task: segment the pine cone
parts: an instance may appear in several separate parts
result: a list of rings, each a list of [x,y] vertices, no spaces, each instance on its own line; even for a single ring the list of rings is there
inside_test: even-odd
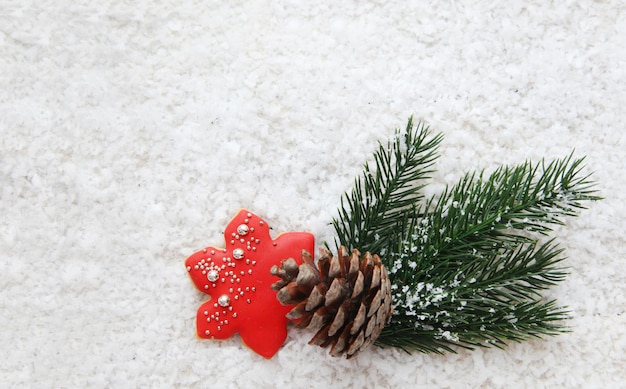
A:
[[[294,308],[287,314],[288,318],[298,320],[296,326],[302,328],[310,328],[318,331],[309,343],[324,347],[331,346],[330,354],[335,357],[344,354],[349,358],[359,351],[371,345],[378,337],[391,315],[392,310],[391,303],[390,282],[387,271],[379,257],[367,252],[362,259],[358,250],[353,250],[351,256],[342,245],[338,256],[334,256],[327,250],[321,249],[317,267],[309,251],[302,250],[302,263],[299,267],[293,258],[283,260],[280,266],[273,266],[271,273],[282,278],[271,286],[277,291],[277,298],[284,305],[293,304]]]

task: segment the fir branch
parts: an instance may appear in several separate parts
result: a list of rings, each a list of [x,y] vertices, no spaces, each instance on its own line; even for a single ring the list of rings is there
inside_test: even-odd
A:
[[[355,180],[354,187],[350,195],[346,193],[342,198],[338,218],[332,221],[337,235],[336,246],[342,245],[350,249],[358,247],[361,251],[380,252],[388,243],[388,237],[392,235],[397,220],[409,214],[412,218],[419,216],[411,212],[412,204],[423,199],[420,191],[425,185],[421,183],[433,171],[429,169],[437,158],[436,149],[442,139],[442,133],[430,138],[430,130],[422,124],[415,125],[411,116],[403,135],[397,129],[394,139],[387,142],[385,147],[381,142],[374,156],[375,169],[370,168],[369,164],[365,163],[363,175]]]
[[[519,341],[545,335],[554,335],[567,330],[560,322],[567,317],[567,311],[552,301],[543,301],[541,291],[564,279],[566,273],[561,266],[563,250],[551,239],[541,244],[540,237],[549,235],[553,225],[564,225],[564,217],[577,215],[584,201],[599,200],[589,175],[583,175],[583,159],[574,159],[573,155],[547,163],[543,161],[538,164],[527,162],[514,167],[500,167],[487,177],[484,173],[469,173],[438,196],[426,199],[419,193],[436,158],[436,149],[442,138],[441,133],[427,142],[429,131],[422,125],[414,127],[410,119],[405,134],[399,134],[385,147],[381,144],[375,155],[375,170],[366,164],[363,175],[355,181],[354,191],[343,196],[338,218],[333,221],[339,245],[380,254],[390,273],[394,306],[392,321],[377,340],[377,344],[427,352],[453,351],[455,347],[495,346],[503,347],[507,341]]]

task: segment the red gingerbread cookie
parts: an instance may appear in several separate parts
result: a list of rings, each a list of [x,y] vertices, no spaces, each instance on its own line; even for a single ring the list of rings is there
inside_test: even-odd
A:
[[[268,224],[256,215],[246,210],[241,210],[231,221],[224,232],[226,248],[208,247],[191,255],[186,261],[186,267],[193,282],[198,289],[210,296],[210,300],[202,304],[198,310],[196,323],[197,335],[202,338],[213,339],[226,339],[239,332],[244,343],[256,352],[266,358],[271,358],[283,344],[287,335],[286,327],[289,320],[285,316],[293,307],[281,305],[270,285],[279,279],[269,273],[272,265],[279,265],[283,259],[292,258],[300,263],[302,249],[313,253],[314,245],[314,237],[311,233],[299,232],[282,233],[274,241],[270,236]]]

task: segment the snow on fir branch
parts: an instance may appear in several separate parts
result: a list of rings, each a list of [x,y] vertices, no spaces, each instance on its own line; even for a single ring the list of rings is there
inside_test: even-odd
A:
[[[507,341],[519,341],[544,335],[555,335],[568,329],[561,323],[568,315],[566,309],[542,298],[541,291],[564,279],[566,274],[561,265],[563,251],[553,239],[540,239],[552,232],[551,225],[563,225],[565,216],[576,216],[584,201],[599,200],[589,175],[583,174],[583,158],[576,159],[572,155],[549,162],[532,163],[528,161],[513,167],[502,166],[487,177],[482,173],[468,173],[455,185],[428,199],[420,193],[437,157],[437,148],[443,138],[442,134],[433,135],[423,124],[414,125],[411,117],[404,132],[396,131],[394,139],[379,147],[374,156],[375,168],[365,164],[363,175],[356,179],[353,191],[343,196],[338,218],[332,221],[337,234],[336,244],[380,254],[390,273],[394,306],[392,319],[378,339],[378,344],[425,352],[454,351],[453,344],[461,347],[490,346],[503,347]]]

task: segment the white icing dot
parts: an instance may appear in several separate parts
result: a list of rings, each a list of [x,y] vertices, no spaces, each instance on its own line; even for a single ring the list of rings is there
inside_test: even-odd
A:
[[[253,215],[251,213],[247,213],[247,217],[249,218]]]
[[[188,272],[191,271],[191,267],[190,266],[186,266],[188,267],[186,268]]]
[[[208,311],[204,311],[203,313],[205,316],[208,315]]]
[[[232,314],[232,317],[235,318],[239,315],[237,314],[236,312]]]
[[[208,330],[206,330],[205,333],[205,335],[210,335],[210,331]]]
[[[237,227],[237,232],[240,236],[244,236],[248,234],[249,232],[249,228],[246,224],[242,224]]]
[[[223,307],[226,307],[230,305],[230,299],[228,295],[224,294],[225,295],[221,295],[218,299],[218,304]]]
[[[248,274],[252,274],[252,269],[249,269],[248,272]]]
[[[244,256],[244,250],[240,248],[236,248],[238,249],[233,250],[233,257],[236,259],[242,259]]]
[[[219,276],[219,272],[216,270],[210,270],[207,275],[207,279],[212,282],[218,280]]]

